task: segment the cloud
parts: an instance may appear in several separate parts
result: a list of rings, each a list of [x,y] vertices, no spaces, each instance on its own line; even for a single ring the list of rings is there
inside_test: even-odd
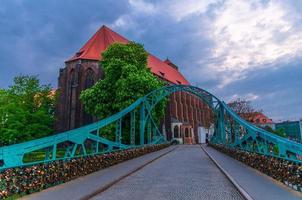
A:
[[[253,1],[237,0],[226,0],[225,3],[214,11],[214,17],[209,38],[213,41],[215,45],[212,51],[211,59],[215,62],[209,63],[208,67],[214,71],[221,74],[221,81],[220,85],[221,88],[234,81],[245,79],[250,71],[262,68],[271,67],[271,64],[287,61],[302,55],[302,29],[294,26],[302,17],[291,8],[291,9],[282,1],[273,0],[266,3],[260,0]],[[283,65],[277,65],[280,67]]]
[[[149,2],[147,2],[143,0],[130,0],[128,1],[132,9],[136,11],[135,12],[147,14],[154,14],[156,11],[155,5]]]
[[[40,1],[36,2],[28,1],[5,0],[1,2],[0,15],[0,39],[1,43],[0,54],[0,87],[6,87],[11,84],[13,77],[22,74],[38,74],[43,83],[50,83],[56,88],[59,68],[64,66],[64,61],[66,60],[78,50],[101,25],[110,23],[128,11],[127,0],[120,0],[118,4],[110,0],[95,1],[73,0],[67,0],[62,3],[58,1]]]
[[[250,98],[254,106],[258,109],[263,109],[268,116],[276,120],[284,120],[288,119],[295,120],[302,118],[302,106],[300,106],[301,102],[302,94],[300,91],[302,87],[302,83],[301,79],[302,73],[302,60],[301,58],[286,64],[281,67],[275,69],[265,68],[259,69],[252,72],[249,75],[246,79],[231,83],[223,88],[215,91],[219,94],[220,98],[228,102],[237,98],[238,97]]]
[[[109,26],[113,28],[129,27],[131,26],[132,22],[131,22],[132,20],[130,16],[128,15],[123,15],[119,17]]]
[[[119,31],[132,31],[136,38],[140,37],[140,35],[144,33],[146,28],[141,26],[140,22],[143,20],[147,21],[147,18],[149,18],[155,15],[159,10],[156,5],[156,4],[142,0],[128,0],[127,3],[128,3],[127,7],[129,7],[129,8],[128,12],[122,15],[121,15],[111,23],[108,25],[112,28]]]
[[[247,100],[248,101],[254,101],[258,99],[259,97],[259,96],[253,93],[248,93],[244,94],[239,94],[241,95],[237,94],[233,94],[230,98],[229,97],[227,101],[229,102],[237,100],[238,98]]]
[[[56,88],[59,68],[64,66],[64,61],[72,55],[104,24],[129,39],[142,43],[149,52],[163,59],[167,57],[180,67],[179,69],[191,83],[207,90],[226,101],[236,97],[243,97],[252,100],[256,107],[264,110],[267,115],[275,119],[297,118],[302,116],[301,97],[302,58],[301,53],[302,41],[302,5],[300,1],[292,0],[167,0],[121,0],[117,1],[107,0],[98,1],[92,0],[39,1],[3,0],[0,9],[0,40],[1,44],[0,53],[0,87],[6,87],[10,84],[13,77],[21,73],[26,74],[39,74],[43,83],[50,83]]]
[[[209,6],[210,5],[221,1],[217,0],[184,0],[186,1],[180,0],[172,0],[168,1],[169,7],[168,5],[169,14],[177,21],[181,21],[188,17],[190,17],[202,14],[202,13],[206,12]]]

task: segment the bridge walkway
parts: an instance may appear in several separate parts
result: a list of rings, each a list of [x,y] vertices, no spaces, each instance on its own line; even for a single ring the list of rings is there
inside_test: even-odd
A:
[[[157,199],[161,200],[194,199],[244,199],[239,192],[220,170],[216,166],[202,149],[197,145],[177,145],[130,160],[78,179],[22,198],[35,200],[39,199],[48,200],[75,199],[114,200],[118,199],[141,200]],[[241,186],[255,199],[302,199],[297,193],[293,192],[262,174],[223,154],[209,147],[204,148],[235,180]]]
[[[243,199],[237,190],[225,176],[215,165],[200,147],[199,145],[180,145],[178,148],[165,156],[151,163],[138,172],[131,175],[105,191],[92,198],[94,200],[114,200],[118,199],[133,200],[184,200],[182,199],[191,200],[203,199],[212,200],[222,199],[227,200],[239,200]]]
[[[302,194],[290,188],[268,176],[240,162],[212,148],[205,145],[202,146],[216,162],[239,184],[253,199],[258,200],[273,200],[271,199],[280,200],[302,200]]]

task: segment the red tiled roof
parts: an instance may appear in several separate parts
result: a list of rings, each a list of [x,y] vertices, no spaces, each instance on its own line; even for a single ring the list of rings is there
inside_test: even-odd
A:
[[[251,122],[259,124],[271,124],[273,123],[272,119],[269,118],[262,113],[260,112],[255,112],[251,118],[250,119]]]
[[[67,62],[80,59],[97,60],[102,60],[101,53],[110,45],[116,42],[120,43],[125,44],[129,42],[127,39],[105,26],[102,26],[88,41],[73,57],[66,61]],[[153,73],[162,78],[172,83],[179,84],[183,84],[188,85],[189,83],[179,71],[174,68],[153,55],[149,53],[148,58],[148,65]]]

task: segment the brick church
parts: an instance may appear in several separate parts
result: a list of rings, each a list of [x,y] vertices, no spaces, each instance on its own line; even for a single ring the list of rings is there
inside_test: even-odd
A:
[[[87,42],[84,46],[69,59],[65,63],[65,68],[61,68],[59,73],[58,84],[59,97],[56,112],[56,119],[55,128],[56,132],[61,132],[83,126],[99,120],[97,118],[85,113],[83,104],[80,102],[79,97],[81,91],[93,86],[96,82],[104,77],[104,72],[98,62],[102,59],[101,54],[110,45],[116,42],[126,44],[129,40],[103,25]],[[192,144],[198,142],[198,127],[209,127],[211,115],[208,107],[201,101],[197,98],[185,92],[177,92],[170,96],[169,103],[167,107],[164,122],[161,127],[168,140],[176,139],[183,143]],[[148,66],[154,75],[168,84],[190,84],[180,72],[177,66],[167,59],[164,61],[149,53],[148,56]]]

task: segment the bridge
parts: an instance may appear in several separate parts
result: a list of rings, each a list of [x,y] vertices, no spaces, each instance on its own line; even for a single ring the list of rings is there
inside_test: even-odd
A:
[[[213,111],[215,131],[210,141],[213,146],[230,150],[250,153],[286,162],[298,166],[302,165],[302,145],[295,142],[270,133],[243,120],[222,101],[207,91],[193,86],[183,85],[169,85],[151,92],[145,96],[140,98],[128,107],[116,114],[92,124],[59,134],[23,143],[0,148],[0,170],[4,171],[10,169],[50,163],[59,161],[64,163],[76,158],[84,159],[88,157],[158,144],[162,144],[167,142],[165,137],[158,128],[158,120],[154,116],[154,107],[172,93],[182,91],[190,93],[201,99]],[[221,162],[225,157],[211,147],[192,145],[194,146],[185,146],[169,147],[169,152],[152,163],[147,162],[146,167],[142,166],[128,174],[122,174],[123,180],[114,185],[119,178],[108,185],[99,194],[94,192],[95,195],[86,197],[97,199],[118,199],[123,196],[132,199],[142,199],[141,196],[145,196],[145,199],[222,199],[240,199],[253,198],[232,177],[241,173],[243,178],[252,173],[243,171],[229,173],[223,169],[230,167],[239,167],[238,163],[222,167],[234,161]],[[253,187],[260,183],[251,181],[252,186],[243,181],[242,185]],[[108,137],[108,133],[114,132],[114,138]],[[298,191],[301,185],[295,185]],[[276,189],[271,189],[272,193],[276,193]],[[262,180],[262,184],[268,184]],[[294,194],[293,198],[300,194]]]

